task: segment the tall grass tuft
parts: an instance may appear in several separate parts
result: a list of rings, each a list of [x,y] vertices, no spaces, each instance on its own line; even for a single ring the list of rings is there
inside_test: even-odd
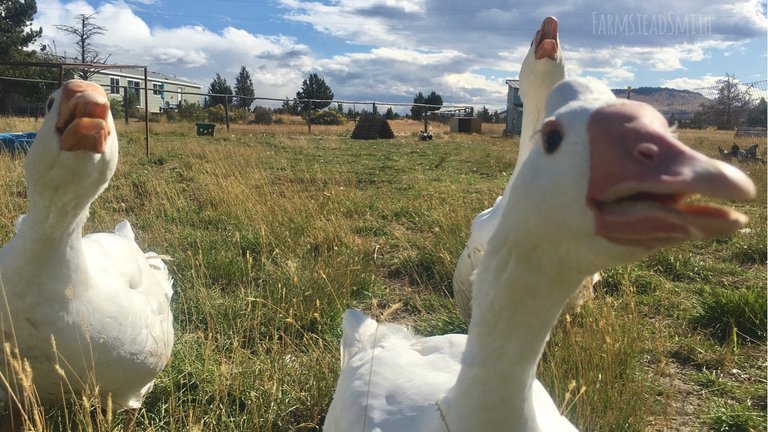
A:
[[[698,303],[698,307],[692,318],[693,324],[709,330],[722,342],[726,342],[736,334],[739,339],[759,342],[765,340],[767,323],[768,309],[764,292],[758,290],[736,289],[726,289],[714,287],[705,291]]]

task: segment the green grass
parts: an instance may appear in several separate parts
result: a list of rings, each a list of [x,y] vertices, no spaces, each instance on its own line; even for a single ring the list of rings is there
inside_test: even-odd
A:
[[[764,292],[756,289],[733,289],[711,288],[702,295],[698,302],[699,308],[692,316],[693,323],[707,329],[711,330],[720,341],[724,342],[731,338],[759,341],[766,339],[766,316],[768,312],[766,305]]]
[[[373,142],[353,141],[340,132],[313,128],[315,135],[251,131],[243,127],[209,138],[195,137],[193,125],[152,124],[152,157],[144,158],[143,125],[119,125],[121,162],[108,190],[94,203],[85,232],[109,231],[123,218],[130,219],[142,248],[173,256],[172,272],[176,281],[173,305],[177,338],[171,363],[161,374],[136,425],[139,431],[317,431],[331,399],[338,372],[341,315],[346,307],[357,307],[410,325],[425,335],[467,331],[450,298],[453,265],[464,245],[473,215],[489,206],[503,189],[514,164],[516,141],[492,136],[441,135],[425,143],[411,135]],[[751,217],[750,232],[664,250],[638,263],[606,270],[595,299],[556,327],[540,367],[539,377],[576,425],[589,431],[700,430],[765,430],[765,307],[766,235],[765,166],[749,166],[748,170],[759,188],[757,201],[735,205]],[[0,155],[0,185],[7,195],[0,205],[0,238],[10,239],[14,218],[27,209],[20,159]],[[122,418],[100,418],[87,407],[77,403],[74,408],[45,410],[48,425],[82,423],[81,430],[119,430]],[[6,130],[30,130],[35,125],[2,118]],[[683,400],[695,398],[693,411],[683,409]],[[699,149],[716,156],[716,144]]]
[[[765,424],[764,415],[754,411],[747,403],[731,403],[721,402],[711,407],[712,413],[708,419],[708,424],[712,431],[733,432],[756,432],[765,430]]]

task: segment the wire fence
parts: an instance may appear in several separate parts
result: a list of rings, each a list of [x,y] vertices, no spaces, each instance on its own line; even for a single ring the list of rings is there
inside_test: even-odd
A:
[[[764,80],[747,83],[743,83],[730,79],[724,79],[721,85],[683,90],[679,95],[668,102],[668,106],[659,108],[667,117],[676,122],[682,127],[701,129],[712,128],[719,130],[734,130],[746,128],[766,128],[766,99],[768,99],[768,81]]]
[[[618,96],[651,103],[673,124],[683,133],[687,130],[699,130],[707,132],[691,135],[707,150],[713,152],[712,157],[717,151],[725,159],[748,161],[764,158],[767,140],[766,126],[768,115],[765,104],[768,97],[768,81],[764,80],[746,83],[737,81],[731,77],[726,77],[713,86],[685,89],[664,89],[643,87],[627,89],[625,94],[621,91],[616,91]],[[751,149],[749,155],[745,155],[746,149]]]
[[[419,107],[423,113],[431,112],[448,116],[472,116],[475,110],[471,104],[449,104],[439,105],[363,100],[319,100],[214,94],[202,92],[162,89],[154,85],[147,89],[137,81],[131,85],[116,86],[102,83],[109,96],[121,100],[121,118],[127,122],[130,117],[143,119],[149,110],[149,121],[161,116],[174,117],[201,122],[224,123],[228,129],[232,121],[253,121],[259,110],[268,110],[267,114],[287,112],[302,115],[310,133],[313,125],[321,124],[317,108],[329,105],[347,119],[368,115],[391,115],[406,108]],[[766,144],[768,81],[764,80],[747,83],[743,83],[729,77],[719,81],[716,86],[678,90],[647,87],[627,88],[626,97],[651,103],[679,128],[710,130],[713,145],[738,154],[737,149]],[[49,95],[59,85],[58,81],[0,76],[0,82],[9,81],[28,86],[36,86],[39,94]],[[45,104],[45,99],[15,111],[22,115],[41,115]],[[194,118],[184,118],[184,108],[195,107]],[[211,106],[216,101],[223,101],[220,106],[203,109],[206,99]],[[129,102],[134,102],[138,106],[129,106]]]
[[[444,104],[440,105],[421,103],[395,102],[368,100],[280,98],[261,96],[247,96],[231,94],[221,94],[183,90],[166,90],[154,84],[146,87],[135,81],[136,85],[116,85],[104,83],[96,83],[103,87],[111,99],[120,101],[120,112],[127,123],[130,118],[143,117],[147,111],[152,115],[166,114],[172,116],[183,111],[186,104],[197,104],[201,107],[214,108],[208,111],[197,110],[191,114],[194,118],[184,118],[185,120],[204,121],[223,123],[228,127],[231,121],[242,119],[242,110],[251,113],[257,108],[264,108],[277,113],[290,113],[304,116],[310,133],[314,116],[320,107],[330,106],[340,113],[352,118],[368,115],[391,115],[400,116],[398,108],[421,107],[421,113],[430,112],[445,115],[473,116],[474,112],[473,104]],[[59,81],[0,76],[0,81],[11,81],[37,86],[37,94],[50,94],[59,86]],[[45,98],[33,103],[23,100],[13,109],[13,114],[20,115],[35,116],[44,115]]]

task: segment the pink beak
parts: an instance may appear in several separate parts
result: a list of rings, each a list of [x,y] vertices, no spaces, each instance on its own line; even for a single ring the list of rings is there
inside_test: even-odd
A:
[[[743,227],[747,221],[746,216],[733,210],[708,205],[683,203],[684,198],[694,194],[728,200],[752,199],[756,193],[754,183],[741,171],[730,165],[695,152],[672,135],[664,117],[649,105],[631,101],[609,105],[598,109],[591,115],[588,125],[591,167],[587,200],[596,215],[596,233],[612,242],[642,247],[653,248],[690,239],[722,236]]]
[[[104,153],[107,140],[111,132],[107,119],[109,112],[109,103],[104,91],[99,85],[85,81],[74,80],[63,83],[58,116],[56,123],[56,130],[60,136],[60,147],[62,151],[77,151],[81,150],[96,153]]]

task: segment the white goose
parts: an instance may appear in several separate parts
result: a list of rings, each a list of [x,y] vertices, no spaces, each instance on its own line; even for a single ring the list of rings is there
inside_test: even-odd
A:
[[[520,96],[524,103],[524,107],[518,155],[512,179],[532,148],[535,134],[543,119],[546,98],[550,91],[557,83],[565,78],[565,67],[558,34],[558,21],[553,17],[546,17],[532,40],[530,48],[522,64],[519,77],[520,87]],[[453,287],[454,297],[460,313],[468,323],[471,317],[472,275],[477,268],[487,246],[488,241],[496,227],[501,213],[507,202],[506,193],[499,196],[493,206],[481,212],[473,219],[467,244],[458,258],[453,278]],[[591,282],[589,286],[591,294]]]
[[[77,395],[88,385],[92,391],[96,385],[104,403],[109,396],[115,409],[131,408],[125,428],[129,430],[145,393],[151,389],[155,378],[168,362],[174,340],[170,305],[172,282],[162,258],[152,253],[144,254],[135,242],[133,232],[127,220],[118,225],[115,234],[102,233],[83,236],[82,231],[90,205],[106,187],[117,165],[118,141],[107,98],[100,86],[84,81],[68,81],[50,97],[44,122],[24,162],[29,201],[29,213],[17,222],[17,233],[0,251],[0,272],[6,305],[0,300],[0,313],[5,341],[17,344],[19,353],[31,366],[36,395],[44,404],[61,402],[63,391],[69,396]],[[21,430],[23,404],[13,403],[34,396],[25,393],[16,374],[5,372],[4,377],[10,381],[10,389],[2,387],[0,393],[12,408],[5,422],[5,430]]]
[[[726,199],[746,199],[755,196],[755,186],[746,175],[734,167],[692,151],[673,136],[663,116],[647,104],[616,99],[605,86],[594,80],[575,79],[562,81],[551,92],[546,107],[547,117],[530,153],[507,190],[509,203],[526,203],[522,206],[505,208],[476,274],[473,313],[468,335],[449,335],[421,338],[399,325],[379,324],[356,310],[345,313],[342,346],[342,369],[324,427],[325,431],[440,431],[463,432],[486,431],[575,431],[535,377],[537,364],[563,306],[584,277],[606,267],[637,260],[664,246],[696,238],[708,238],[732,232],[746,224],[746,216],[729,209],[682,203],[692,193]],[[563,218],[561,208],[568,208],[569,217]]]

